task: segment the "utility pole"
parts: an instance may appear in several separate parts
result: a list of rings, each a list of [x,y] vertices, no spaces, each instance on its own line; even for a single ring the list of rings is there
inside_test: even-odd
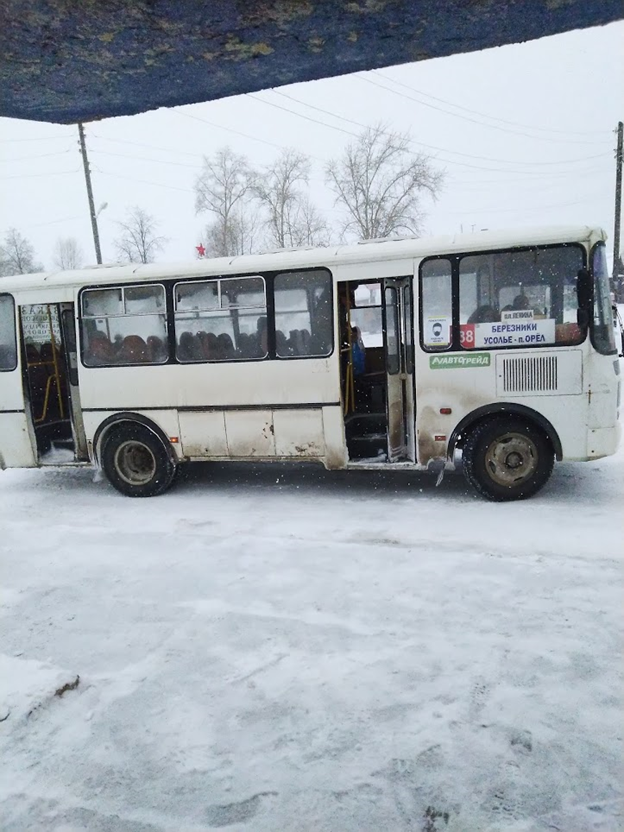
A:
[[[97,263],[102,265],[102,260],[97,220],[97,216],[95,210],[91,180],[90,171],[87,155],[84,127],[82,123],[78,123],[80,145],[84,169],[92,228]]]
[[[620,228],[621,208],[622,186],[623,149],[624,127],[624,123],[620,120],[617,131],[618,135],[616,155],[616,175],[615,198],[614,246],[614,255],[612,275],[615,278],[620,254]]]

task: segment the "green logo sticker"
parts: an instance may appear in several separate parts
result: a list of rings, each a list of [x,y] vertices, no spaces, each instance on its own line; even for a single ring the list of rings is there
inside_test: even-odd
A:
[[[440,355],[430,356],[429,361],[431,369],[466,368],[473,367],[485,367],[490,366],[490,353],[485,352],[475,353],[457,355]]]

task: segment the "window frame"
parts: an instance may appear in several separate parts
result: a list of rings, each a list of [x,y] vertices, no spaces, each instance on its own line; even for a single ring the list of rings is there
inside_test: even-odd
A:
[[[141,282],[106,284],[100,284],[81,288],[78,294],[78,313],[79,325],[80,359],[82,366],[89,370],[107,368],[142,367],[154,367],[165,366],[171,362],[170,304],[168,286],[165,281],[146,282]],[[94,365],[85,362],[85,341],[83,325],[85,321],[91,321],[114,318],[149,317],[164,316],[165,330],[164,342],[167,347],[167,357],[164,361],[156,362],[149,361],[100,364]],[[154,312],[125,314],[101,315],[95,316],[83,314],[83,303],[85,295],[90,291],[122,290],[122,303],[125,310],[125,290],[135,288],[145,288],[151,286],[158,286],[163,289],[164,299],[164,305],[163,312]]]
[[[334,297],[334,280],[331,270],[325,267],[313,267],[306,269],[298,269],[282,270],[271,274],[271,286],[272,314],[267,316],[269,327],[269,353],[272,358],[279,361],[326,359],[333,355],[335,348]],[[330,338],[330,350],[326,354],[281,356],[277,354],[276,335],[276,316],[287,313],[275,311],[275,282],[279,277],[296,274],[310,274],[323,272],[329,279],[329,293],[330,297],[329,312]],[[274,349],[271,354],[271,345]]]
[[[586,342],[590,326],[582,328],[583,338],[574,342],[560,342],[548,344],[518,344],[485,346],[466,350],[460,343],[460,267],[462,258],[500,254],[508,254],[541,251],[565,247],[573,247],[581,251],[581,268],[587,268],[588,260],[587,246],[580,241],[514,246],[509,247],[438,254],[424,257],[420,262],[418,268],[418,297],[419,345],[422,351],[428,354],[455,352],[462,354],[478,351],[543,349],[548,348],[553,349],[579,347]],[[422,292],[422,266],[429,260],[445,259],[451,262],[452,330],[451,345],[444,350],[433,350],[425,346],[424,341]]]
[[[269,322],[270,318],[269,311],[270,307],[269,298],[269,282],[266,274],[254,273],[240,275],[217,275],[208,277],[192,278],[171,282],[171,302],[172,306],[171,317],[173,345],[172,363],[183,365],[242,363],[267,361],[271,358],[271,328]],[[179,286],[194,284],[218,283],[218,297],[219,305],[216,309],[197,310],[209,313],[221,313],[230,309],[236,309],[237,313],[242,310],[260,309],[259,307],[243,306],[222,307],[221,302],[222,295],[221,282],[231,280],[251,280],[253,279],[261,279],[263,283],[264,301],[265,299],[264,314],[267,320],[267,352],[264,356],[250,357],[237,357],[222,359],[216,359],[200,358],[195,360],[183,361],[177,355],[178,344],[176,320],[177,309],[176,292]]]
[[[613,316],[610,295],[610,287],[607,265],[606,286],[607,295],[601,299],[597,298],[597,278],[595,272],[595,258],[598,251],[602,250],[605,255],[604,259],[606,264],[606,245],[604,241],[599,241],[592,246],[589,259],[592,290],[591,291],[591,310],[589,316],[589,327],[592,346],[598,354],[609,356],[618,356],[618,351],[612,321]],[[601,343],[597,336],[596,313],[596,305],[601,301],[609,306],[608,320],[600,325],[609,333],[609,344]]]
[[[10,367],[0,367],[0,372],[4,373],[7,372],[13,372],[17,369],[18,365],[17,331],[16,310],[15,297],[9,293],[0,293],[0,299],[7,298],[10,300],[12,307],[13,332],[14,366]],[[10,346],[9,342],[6,346]]]
[[[418,302],[419,344],[422,350],[430,354],[446,353],[455,349],[456,329],[456,322],[459,318],[459,294],[456,287],[457,270],[456,255],[441,254],[426,257],[421,260],[418,270]],[[451,336],[449,345],[437,348],[425,344],[424,337],[424,315],[423,292],[423,280],[422,267],[426,262],[445,260],[449,262],[451,267]]]

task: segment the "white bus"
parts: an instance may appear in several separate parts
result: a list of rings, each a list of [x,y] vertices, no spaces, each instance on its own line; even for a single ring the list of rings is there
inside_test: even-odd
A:
[[[101,466],[114,487],[129,496],[152,496],[167,490],[183,463],[210,460],[317,461],[329,469],[416,469],[452,467],[459,449],[468,481],[485,497],[498,501],[527,497],[538,491],[550,476],[555,460],[591,460],[615,453],[619,439],[620,370],[611,313],[603,231],[588,226],[503,233],[486,232],[446,238],[368,242],[350,246],[195,261],[184,265],[115,265],[75,271],[0,278],[0,468],[75,465]]]

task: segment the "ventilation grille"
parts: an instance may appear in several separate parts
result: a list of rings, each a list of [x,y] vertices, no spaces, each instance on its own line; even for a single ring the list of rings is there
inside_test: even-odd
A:
[[[502,380],[503,392],[510,393],[543,392],[557,391],[558,380],[557,373],[557,356],[539,356],[535,357],[510,358],[504,357],[502,361]]]

